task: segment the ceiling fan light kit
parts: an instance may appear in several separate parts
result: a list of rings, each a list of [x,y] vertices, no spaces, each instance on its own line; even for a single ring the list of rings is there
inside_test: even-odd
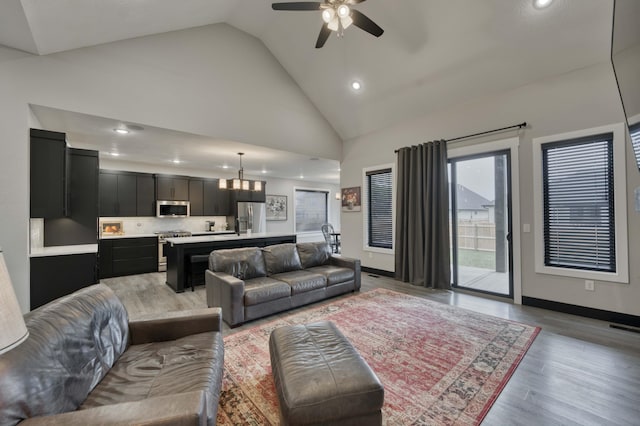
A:
[[[309,11],[322,10],[322,19],[324,23],[319,34],[316,44],[316,48],[322,48],[332,31],[336,32],[339,37],[343,36],[343,31],[352,25],[352,24],[373,35],[378,38],[383,34],[384,30],[362,13],[350,7],[350,5],[354,5],[362,2],[366,0],[324,0],[321,2],[296,2],[272,3],[272,9],[280,11]]]

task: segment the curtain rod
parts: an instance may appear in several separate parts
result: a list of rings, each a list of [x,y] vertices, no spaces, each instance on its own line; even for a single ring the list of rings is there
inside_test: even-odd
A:
[[[505,127],[491,130],[477,133],[463,136],[445,140],[446,143],[455,141],[474,137],[492,133],[498,132],[515,128],[519,128],[526,127],[527,122],[522,122],[522,123],[515,125]],[[400,150],[395,150],[394,153],[396,153]]]

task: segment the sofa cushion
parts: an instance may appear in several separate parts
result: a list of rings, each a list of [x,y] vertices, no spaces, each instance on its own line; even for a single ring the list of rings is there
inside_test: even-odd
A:
[[[250,306],[290,296],[291,294],[291,287],[285,282],[268,277],[260,277],[245,281],[244,300],[244,306]]]
[[[298,243],[297,248],[301,263],[302,268],[306,269],[312,267],[326,264],[331,256],[331,247],[325,242],[309,242],[307,243]]]
[[[296,246],[296,244],[290,243],[268,246],[262,249],[264,256],[267,274],[269,276],[285,272],[300,270],[302,267]]]
[[[221,333],[208,332],[188,336],[172,341],[150,343],[130,346],[79,408],[83,409],[125,402],[137,401],[149,398],[200,390],[205,392],[208,404],[217,404],[215,397],[219,394],[223,367],[224,347]]]
[[[30,334],[26,341],[14,349],[0,356],[0,423],[12,424],[29,417],[53,414],[76,410],[95,386],[100,382],[127,347],[129,338],[128,319],[126,310],[116,295],[106,285],[98,284],[53,301],[25,315],[26,324]]]
[[[349,268],[336,266],[332,265],[324,265],[313,267],[308,269],[308,271],[324,275],[327,279],[327,286],[329,286],[349,281],[354,279],[355,275],[354,270]]]
[[[326,279],[323,275],[306,271],[307,270],[300,270],[298,271],[294,271],[286,272],[274,275],[272,278],[283,281],[291,287],[291,294],[293,295],[317,289],[326,287]]]
[[[259,248],[252,247],[250,248],[228,249],[215,250],[211,252],[209,259],[209,269],[216,272],[222,272],[243,280],[266,276],[265,264],[262,252]]]

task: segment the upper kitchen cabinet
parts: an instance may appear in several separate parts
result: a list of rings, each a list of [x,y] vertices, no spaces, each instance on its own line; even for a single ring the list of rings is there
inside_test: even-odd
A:
[[[176,176],[156,175],[156,199],[160,201],[189,201],[189,178],[187,177]]]
[[[147,174],[141,173],[136,175],[137,192],[136,196],[137,204],[136,216],[156,216],[155,195],[155,181],[152,174]]]
[[[90,244],[96,244],[98,231],[97,227],[99,211],[99,162],[98,151],[72,148],[67,148],[67,175],[68,203],[67,216],[63,218],[44,218],[44,246],[56,246]]]
[[[100,217],[128,217],[137,215],[137,183],[135,174],[130,173],[106,170],[101,170],[99,182],[100,194]]]
[[[232,204],[236,202],[265,202],[266,200],[265,190],[266,186],[266,182],[262,180],[262,188],[260,191],[246,190],[231,190]]]
[[[201,179],[189,179],[189,191],[190,213],[191,216],[204,216],[203,201],[203,191],[204,181]]]
[[[64,217],[67,213],[67,158],[65,134],[61,133],[36,129],[30,129],[30,218],[57,218]]]
[[[100,217],[124,217],[147,216],[155,216],[155,192],[153,175],[149,174],[109,170],[100,170]]]
[[[235,191],[224,189],[219,189],[219,183],[217,179],[213,180],[204,180],[203,207],[205,217],[206,216],[231,216],[235,214],[232,208],[231,197],[231,193]]]

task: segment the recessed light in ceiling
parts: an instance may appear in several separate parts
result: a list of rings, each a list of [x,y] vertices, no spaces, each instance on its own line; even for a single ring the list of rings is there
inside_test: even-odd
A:
[[[179,164],[182,162],[178,159],[175,159],[171,161],[175,164]]]
[[[262,172],[262,174],[266,174],[267,172],[268,171],[264,169],[260,172]]]
[[[116,132],[116,133],[124,135],[129,133],[129,130],[125,128],[117,128],[113,130]]]
[[[362,85],[359,81],[355,80],[351,82],[351,88],[356,91],[358,91],[362,89]]]
[[[111,156],[118,157],[120,154],[117,152],[114,152],[110,153]]]
[[[225,164],[221,167],[224,169],[228,169],[229,167],[229,165]]]
[[[299,177],[300,179],[304,179],[304,175],[301,174]]]
[[[534,0],[533,3],[534,7],[537,9],[542,9],[547,7],[550,6],[553,1],[554,0]]]

